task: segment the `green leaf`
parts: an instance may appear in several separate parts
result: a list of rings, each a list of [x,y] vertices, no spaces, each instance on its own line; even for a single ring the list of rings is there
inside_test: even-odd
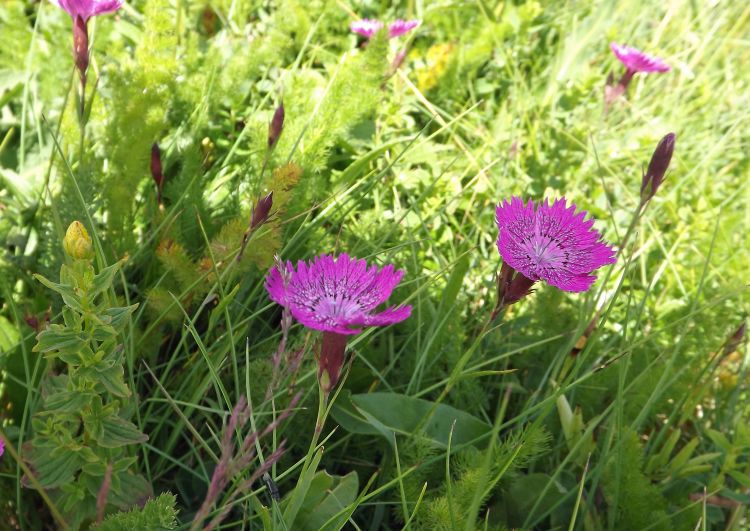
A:
[[[377,435],[381,432],[373,426],[369,421],[356,410],[351,402],[351,390],[343,389],[340,393],[332,408],[331,413],[334,420],[345,429],[351,433],[367,435]]]
[[[65,448],[52,448],[35,445],[32,455],[31,461],[33,466],[33,470],[37,478],[44,487],[49,488],[57,487],[72,482],[83,464],[78,453]]]
[[[309,490],[300,510],[298,518],[299,528],[304,531],[317,531],[339,529],[348,521],[345,513],[331,521],[333,517],[356,500],[359,487],[358,477],[355,471],[343,476],[331,476],[324,470],[317,473],[311,482]]]
[[[421,399],[395,393],[379,392],[366,394],[352,395],[351,401],[355,408],[366,418],[377,425],[378,423],[393,432],[411,436],[421,425],[422,435],[439,447],[447,448],[449,436],[453,429],[451,446],[455,448],[472,442],[490,433],[492,426],[465,412],[444,404],[437,404]]]
[[[318,465],[322,457],[323,449],[319,448],[313,456],[309,464],[300,477],[294,489],[289,496],[288,501],[283,513],[284,524],[290,529],[295,529],[293,527],[299,511],[306,497]]]
[[[132,423],[115,415],[111,415],[102,419],[102,425],[103,433],[98,437],[97,442],[102,446],[106,448],[114,448],[132,444],[142,443],[148,440],[148,436],[139,431],[137,427]]]
[[[128,321],[128,317],[138,308],[138,304],[134,304],[129,306],[109,308],[104,310],[103,314],[111,319],[109,323],[117,332],[121,332],[125,327]]]
[[[115,273],[121,268],[122,261],[119,261],[103,269],[97,274],[94,277],[88,292],[89,301],[93,301],[96,296],[111,288]]]
[[[509,516],[509,522],[512,527],[522,527],[523,522],[529,519],[529,511],[536,505],[535,515],[544,514],[554,506],[566,492],[565,488],[547,474],[539,473],[534,473],[520,476],[511,484],[504,499]],[[538,499],[541,492],[546,488],[552,480],[552,488],[548,488],[542,499]]]
[[[142,504],[143,501],[153,496],[153,491],[151,486],[145,478],[140,475],[125,472],[121,473],[113,473],[112,480],[113,487],[108,498],[108,502],[121,509],[125,509],[137,504]]]
[[[732,443],[727,439],[725,435],[715,430],[711,429],[707,429],[706,433],[711,440],[720,448],[729,454],[732,451],[733,447]]]
[[[93,394],[77,391],[73,392],[69,391],[63,391],[48,396],[45,400],[44,405],[46,413],[52,412],[65,413],[70,413],[79,411],[84,407],[89,404]]]
[[[59,350],[78,351],[86,345],[86,338],[82,333],[75,330],[68,329],[59,325],[52,325],[49,329],[41,332],[37,337],[37,343],[33,350],[37,352],[49,352],[55,350]]]
[[[127,397],[131,395],[130,391],[124,381],[124,368],[120,365],[119,365],[101,370],[97,369],[89,374],[96,374],[95,379],[109,392],[114,396],[123,397]]]
[[[81,304],[81,300],[74,290],[73,286],[66,284],[61,284],[53,282],[38,274],[34,275],[34,277],[45,286],[61,295],[66,305],[83,314],[84,310]]]

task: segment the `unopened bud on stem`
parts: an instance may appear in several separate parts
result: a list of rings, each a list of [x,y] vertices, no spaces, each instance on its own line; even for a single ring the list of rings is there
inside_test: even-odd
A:
[[[271,150],[275,145],[280,137],[283,130],[285,112],[283,102],[280,102],[274,113],[273,117],[269,125],[268,138],[268,146]]]
[[[63,246],[66,253],[69,257],[75,260],[90,260],[94,255],[92,241],[88,233],[83,224],[78,221],[73,221],[69,226],[66,232],[63,242]]]
[[[78,70],[82,85],[85,85],[86,74],[89,64],[89,42],[87,28],[87,23],[81,16],[77,16],[74,21],[73,26],[73,36],[75,63]]]
[[[656,148],[649,163],[646,173],[643,177],[641,189],[641,202],[645,203],[654,196],[663,181],[672,157],[674,149],[676,137],[675,133],[669,133],[661,139]]]
[[[250,228],[251,232],[253,230],[267,221],[273,204],[273,192],[271,192],[263,198],[259,199],[253,210],[251,218]]]

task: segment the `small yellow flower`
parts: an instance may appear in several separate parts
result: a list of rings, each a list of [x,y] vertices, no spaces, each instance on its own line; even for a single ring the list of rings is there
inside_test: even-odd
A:
[[[78,221],[73,221],[69,226],[64,237],[63,246],[66,254],[75,260],[91,260],[94,256],[92,241],[84,225]]]

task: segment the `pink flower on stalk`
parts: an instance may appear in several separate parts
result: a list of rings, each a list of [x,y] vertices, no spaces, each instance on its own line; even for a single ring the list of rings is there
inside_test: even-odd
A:
[[[71,17],[74,21],[80,16],[85,23],[90,17],[116,12],[123,4],[123,0],[50,0],[56,5],[68,12]]]
[[[350,25],[350,30],[355,33],[362,35],[368,38],[368,39],[375,35],[379,30],[383,28],[383,24],[381,21],[374,19],[362,19],[357,21],[353,21]]]
[[[405,21],[400,19],[398,19],[389,25],[389,38],[397,37],[405,34],[415,28],[419,25],[420,21],[416,20]]]
[[[646,54],[635,48],[611,42],[610,48],[619,61],[625,66],[627,70],[633,73],[643,72],[641,73],[666,72],[671,70],[670,66],[658,58]]]
[[[3,455],[4,451],[4,441],[1,437],[0,439],[0,457]]]
[[[579,292],[588,290],[596,279],[592,272],[600,267],[616,262],[614,250],[602,241],[600,233],[592,228],[595,220],[584,221],[587,212],[583,211],[576,214],[576,205],[567,206],[565,198],[556,200],[551,206],[547,199],[536,207],[531,199],[525,205],[521,198],[515,197],[496,206],[496,219],[499,230],[497,245],[504,262],[525,279],[521,296],[526,294],[535,281],[542,280],[565,291]]]
[[[394,270],[394,266],[389,264],[380,269],[374,265],[368,267],[367,262],[342,254],[335,258],[330,255],[320,255],[310,263],[298,261],[296,271],[290,261],[280,270],[276,265],[271,269],[266,279],[265,286],[271,299],[289,310],[294,318],[307,327],[324,332],[318,359],[320,381],[325,391],[329,392],[337,383],[343,362],[348,336],[361,332],[363,326],[385,326],[403,321],[411,315],[412,306],[390,307],[377,314],[374,309],[386,301],[403,276],[403,270]]]
[[[384,27],[383,22],[375,19],[361,19],[350,24],[350,30],[355,33],[362,35],[369,39]],[[397,37],[405,34],[418,26],[420,22],[417,20],[406,21],[399,19],[390,24],[388,28],[388,37],[391,38]]]

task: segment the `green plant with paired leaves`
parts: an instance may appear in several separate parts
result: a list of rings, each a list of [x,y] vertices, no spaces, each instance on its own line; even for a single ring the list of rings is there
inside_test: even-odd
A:
[[[127,418],[132,415],[134,404],[132,393],[124,379],[124,350],[121,343],[122,333],[138,305],[117,306],[112,293],[113,280],[123,265],[121,261],[95,271],[91,240],[82,224],[76,221],[69,228],[63,245],[70,260],[61,266],[59,284],[37,275],[38,280],[63,298],[63,324],[53,324],[38,335],[34,350],[43,354],[48,361],[48,375],[43,379],[41,403],[32,422],[33,435],[28,454],[32,474],[40,486],[49,491],[69,525],[76,527],[95,518],[98,508],[102,511],[108,506],[125,509],[151,495],[151,486],[135,470],[137,445],[149,439]]]

